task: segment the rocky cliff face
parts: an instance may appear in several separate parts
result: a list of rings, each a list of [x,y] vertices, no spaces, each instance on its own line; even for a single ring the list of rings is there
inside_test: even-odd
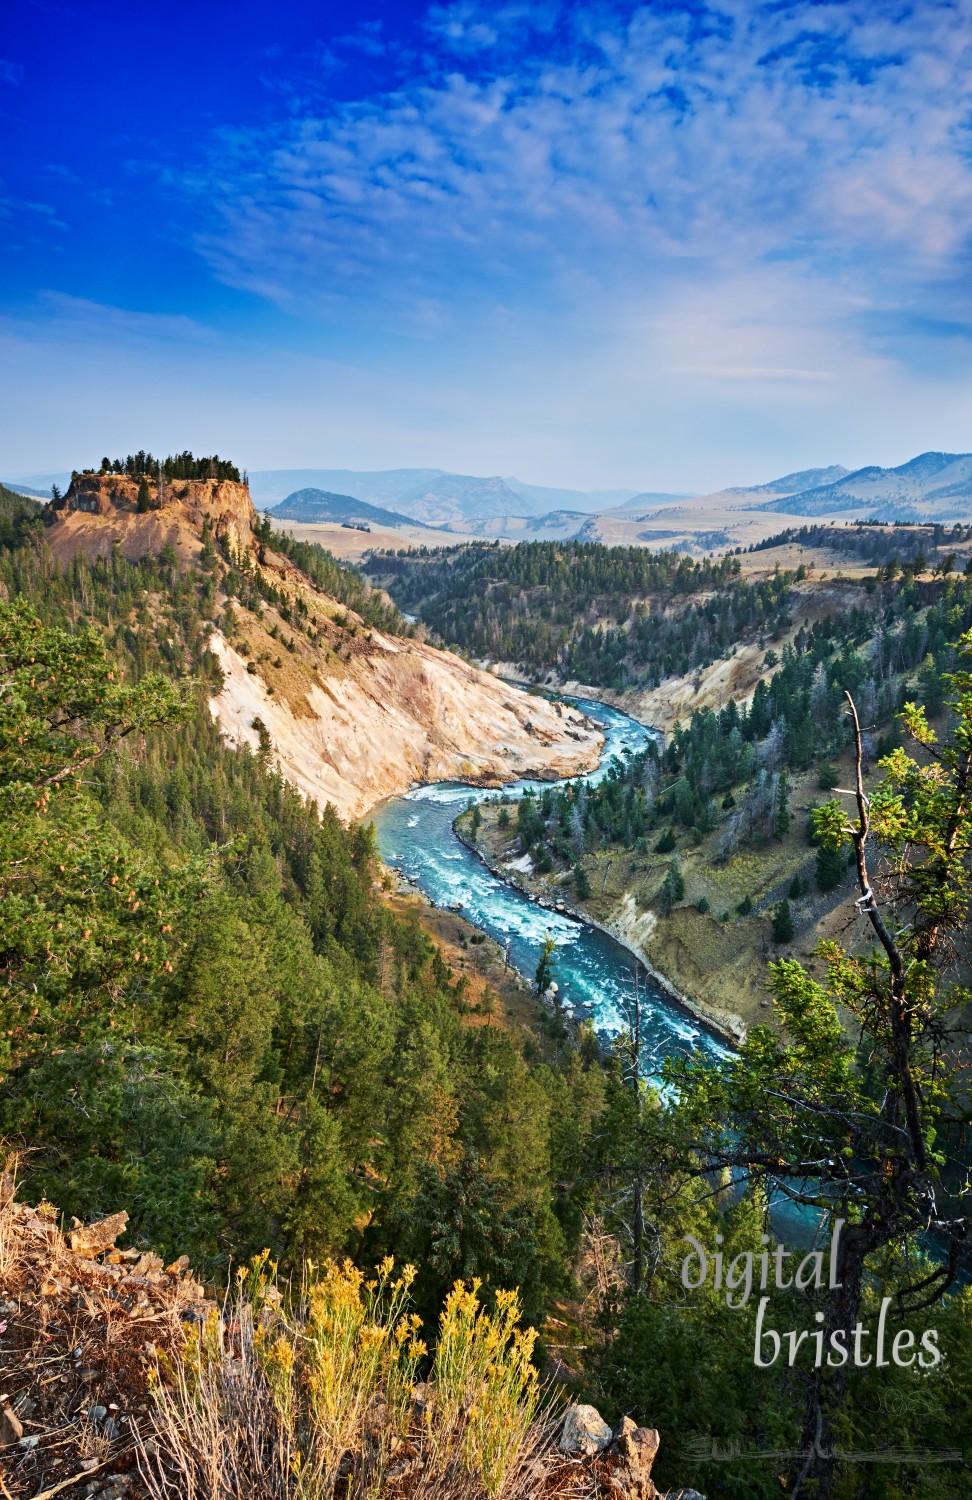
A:
[[[318,803],[331,802],[344,818],[359,818],[382,800],[421,782],[456,780],[496,787],[526,774],[552,779],[589,769],[596,763],[603,737],[577,710],[532,696],[422,642],[367,629],[361,618],[318,591],[301,571],[253,534],[258,518],[245,484],[226,481],[173,481],[149,487],[148,508],[139,510],[139,482],[126,476],[88,474],[76,477],[46,533],[53,553],[63,561],[81,551],[90,559],[119,550],[128,560],[172,546],[182,566],[190,567],[202,552],[204,528],[252,581],[271,586],[271,602],[250,610],[234,599],[232,632],[213,631],[210,644],[223,669],[224,687],[210,702],[213,714],[228,742],[259,747],[262,733],[269,734],[272,754],[284,775]]]
[[[364,649],[334,671],[312,671],[300,700],[289,700],[259,674],[250,671],[251,662],[217,632],[210,641],[224,671],[224,689],[211,700],[211,710],[228,742],[259,747],[259,724],[269,732],[275,758],[286,778],[320,803],[331,802],[345,818],[359,818],[379,802],[418,783],[450,780],[495,787],[527,774],[552,779],[594,766],[602,737],[577,710],[529,696],[452,656],[415,641],[386,636],[374,631]]]
[[[129,561],[172,543],[182,563],[192,562],[202,549],[203,524],[208,523],[217,541],[228,537],[234,550],[242,555],[252,544],[252,528],[258,518],[246,485],[232,481],[194,480],[165,481],[160,495],[157,482],[149,482],[149,510],[138,511],[139,481],[124,475],[81,474],[75,477],[65,496],[53,512],[56,518],[47,536],[54,555],[64,559],[80,551],[90,558],[110,553],[116,544]]]

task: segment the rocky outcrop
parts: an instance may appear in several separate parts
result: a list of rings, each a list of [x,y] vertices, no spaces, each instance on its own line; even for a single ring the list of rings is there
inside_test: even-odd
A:
[[[123,1212],[60,1232],[56,1211],[48,1205],[35,1209],[16,1201],[5,1189],[0,1192],[0,1471],[11,1500],[54,1493],[53,1485],[69,1487],[72,1496],[116,1500],[141,1494],[136,1473],[136,1425],[150,1407],[149,1371],[158,1359],[177,1357],[185,1341],[187,1325],[198,1324],[217,1311],[182,1259],[166,1268],[161,1258],[148,1250],[115,1248],[129,1217]]]
[[[626,1415],[613,1431],[603,1420],[595,1407],[588,1405],[571,1405],[566,1411],[557,1443],[558,1450],[576,1458],[593,1460],[590,1475],[592,1482],[591,1495],[614,1495],[619,1500],[675,1500],[678,1495],[706,1500],[694,1491],[675,1491],[664,1494],[657,1489],[652,1478],[652,1469],[661,1442],[657,1429],[640,1427]],[[588,1491],[580,1489],[575,1492],[579,1495]]]
[[[612,1472],[612,1484],[631,1500],[656,1500],[658,1492],[651,1479],[652,1467],[659,1448],[660,1439],[657,1430],[640,1427],[628,1416],[622,1419],[612,1438],[610,1452],[620,1461]]]
[[[160,495],[157,481],[149,481],[149,509],[138,510],[139,481],[126,475],[76,474],[65,496],[51,507],[48,542],[54,555],[64,560],[82,551],[89,559],[110,554],[117,545],[128,561],[171,544],[183,565],[196,560],[203,547],[203,528],[207,525],[216,540],[227,540],[231,554],[244,558],[255,551],[252,529],[258,518],[246,485],[235,481],[199,480],[165,480]]]

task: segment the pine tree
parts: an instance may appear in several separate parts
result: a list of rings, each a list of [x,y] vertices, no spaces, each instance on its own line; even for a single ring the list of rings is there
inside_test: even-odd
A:
[[[670,914],[674,906],[680,901],[684,899],[685,891],[685,884],[678,855],[669,863],[665,879],[661,891],[661,901],[663,910],[666,916]]]
[[[790,788],[787,773],[785,769],[780,772],[778,781],[775,807],[774,832],[777,839],[781,840],[789,830],[790,824],[789,797]]]
[[[818,848],[815,870],[815,878],[818,889],[826,894],[838,887],[846,874],[846,861],[841,851],[827,845],[823,845]]]
[[[543,947],[536,971],[534,984],[537,995],[543,995],[548,991],[552,982],[554,973],[553,966],[553,955],[555,951],[555,941],[548,935],[545,939]]]
[[[788,899],[784,898],[774,907],[772,925],[773,941],[778,944],[789,943],[794,937],[794,927],[791,909]]]

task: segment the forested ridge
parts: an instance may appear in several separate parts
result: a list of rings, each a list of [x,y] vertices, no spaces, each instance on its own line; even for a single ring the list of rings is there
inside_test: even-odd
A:
[[[730,1258],[753,1251],[766,1227],[764,1193],[795,1184],[819,1207],[850,1193],[865,1267],[854,1312],[872,1327],[882,1300],[927,1273],[917,1235],[933,1213],[964,1223],[957,1193],[967,1153],[955,1109],[955,1070],[937,1018],[961,997],[934,934],[962,933],[968,914],[968,845],[940,835],[964,805],[972,756],[972,678],[947,680],[969,612],[969,584],[889,585],[876,646],[867,650],[867,618],[850,615],[803,632],[753,706],[693,721],[662,766],[646,761],[590,792],[594,838],[633,834],[626,796],[657,776],[658,822],[691,831],[749,754],[754,774],[783,775],[789,754],[815,756],[847,741],[842,682],[889,715],[887,751],[904,681],[921,681],[944,732],[936,784],[895,748],[874,806],[905,882],[895,923],[917,1023],[907,1057],[922,1090],[917,1136],[900,1134],[901,1072],[886,1021],[886,962],[856,967],[836,949],[819,978],[788,958],[769,976],[784,1032],[756,1027],[727,1072],[672,1068],[665,1094],[644,1079],[636,1015],[610,1052],[542,1010],[531,1034],[471,1011],[465,987],[424,934],[384,905],[370,834],[308,804],[274,772],[266,755],[226,749],[205,702],[220,674],[205,637],[253,584],[212,546],[185,572],[172,554],[56,564],[29,509],[0,534],[0,900],[0,1136],[25,1149],[25,1190],[83,1218],[127,1208],[135,1242],[189,1255],[218,1281],[227,1262],[264,1249],[297,1271],[304,1257],[350,1256],[367,1270],[386,1252],[417,1265],[413,1302],[429,1330],[454,1279],[480,1277],[488,1305],[499,1288],[519,1287],[525,1310],[610,1418],[625,1410],[662,1431],[659,1484],[697,1484],[714,1500],[779,1495],[779,1463],[711,1461],[706,1444],[796,1451],[815,1411],[850,1444],[871,1445],[893,1408],[920,1415],[921,1443],[945,1450],[972,1430],[970,1295],[936,1285],[932,1319],[947,1358],[931,1368],[847,1369],[839,1387],[807,1359],[754,1366],[755,1298],[733,1309],[710,1280],[687,1299],[679,1273],[688,1233]],[[881,1469],[882,1496],[961,1496],[962,1470],[913,1461]],[[847,1310],[793,1289],[773,1293],[774,1327],[805,1328],[818,1302],[832,1328]],[[752,1189],[736,1203],[711,1187],[728,1164],[748,1164]],[[825,807],[815,835],[846,862],[848,832]],[[831,1463],[829,1494],[858,1496],[858,1471]],[[559,825],[562,791],[551,789],[541,842]],[[862,1049],[843,1032],[837,1004],[858,1015]],[[923,743],[920,713],[908,725]]]
[[[380,579],[402,609],[418,615],[439,640],[478,659],[508,661],[533,674],[610,688],[656,687],[667,678],[702,670],[748,641],[776,641],[792,624],[795,584],[804,584],[814,565],[812,549],[837,551],[877,569],[869,588],[900,578],[906,585],[927,572],[942,579],[972,569],[963,559],[969,549],[972,527],[867,525],[810,525],[781,532],[747,549],[751,554],[796,543],[812,555],[794,568],[752,580],[740,577],[739,548],[719,559],[695,561],[680,553],[572,541],[520,543],[510,548],[484,542],[445,548],[368,554],[362,566],[373,579]]]
[[[725,858],[742,844],[771,838],[790,821],[788,774],[820,768],[822,790],[832,785],[830,763],[848,749],[851,734],[844,694],[853,693],[866,734],[865,749],[873,762],[895,745],[896,718],[907,700],[918,702],[933,717],[941,713],[946,693],[945,676],[955,666],[957,638],[972,626],[972,579],[951,577],[941,585],[919,585],[913,577],[897,584],[887,580],[882,597],[869,595],[867,607],[840,610],[798,631],[792,643],[765,659],[777,668],[759,681],[749,703],[729,698],[717,714],[713,709],[696,709],[687,725],[676,724],[665,746],[617,764],[599,785],[549,789],[520,803],[517,815],[521,844],[543,874],[555,860],[570,867],[589,850],[612,843],[646,852],[652,832],[666,827],[664,853],[684,834],[697,841],[721,825],[720,857]]]
[[[463,986],[417,927],[392,918],[376,887],[371,835],[305,803],[261,758],[222,746],[205,702],[219,669],[203,646],[218,598],[214,577],[158,558],[53,564],[41,542],[3,551],[0,581],[13,602],[2,605],[4,848],[0,1134],[30,1146],[32,1188],[82,1216],[127,1207],[137,1235],[164,1250],[184,1249],[211,1267],[268,1245],[286,1259],[352,1249],[367,1257],[389,1247],[423,1262],[430,1304],[463,1268],[497,1284],[521,1284],[534,1317],[562,1273],[568,1240],[554,1210],[576,1229],[576,1213],[555,1189],[604,1090],[600,1067],[567,1054],[550,1066],[529,1063],[524,1042],[499,1026],[468,1026]],[[455,1240],[449,1216],[460,1183],[471,1208]]]
[[[769,550],[795,542],[806,548],[822,548],[850,554],[881,570],[885,577],[892,578],[901,573],[912,576],[925,572],[929,558],[936,554],[935,569],[945,576],[956,570],[957,550],[967,551],[972,543],[972,526],[958,522],[950,527],[940,523],[926,525],[871,521],[853,524],[818,523],[784,529],[745,549],[751,553]],[[971,559],[962,565],[967,572],[972,568]]]
[[[370,554],[363,564],[369,575],[382,581],[402,610],[418,613],[437,637],[477,658],[515,662],[527,670],[619,689],[632,684],[656,685],[664,678],[708,665],[748,633],[773,634],[789,624],[788,593],[795,575],[783,575],[751,584],[738,579],[739,564],[733,557],[697,562],[680,553],[569,541],[521,543],[511,547],[480,543],[448,548]]]

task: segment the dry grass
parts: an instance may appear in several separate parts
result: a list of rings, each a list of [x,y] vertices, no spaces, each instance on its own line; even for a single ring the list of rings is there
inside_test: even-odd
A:
[[[17,1154],[10,1154],[0,1176],[0,1287],[12,1286],[19,1270],[22,1251],[21,1237],[14,1232],[12,1207],[16,1188]]]
[[[494,1315],[481,1308],[477,1287],[457,1286],[446,1302],[428,1383],[414,1384],[425,1351],[416,1317],[407,1310],[411,1268],[396,1276],[389,1260],[368,1283],[354,1267],[329,1264],[309,1280],[293,1309],[283,1303],[264,1263],[243,1276],[223,1311],[195,1335],[182,1360],[159,1363],[150,1420],[140,1437],[139,1469],[151,1500],[370,1500],[374,1497],[428,1497],[434,1500],[504,1500],[543,1493],[554,1461],[548,1454],[553,1427],[539,1414],[540,1392],[531,1359],[535,1334],[520,1328],[516,1294],[499,1293]]]
[[[609,1495],[648,1497],[654,1490],[632,1483],[619,1445],[591,1459],[561,1454],[554,1445],[559,1424],[533,1365],[535,1333],[521,1328],[517,1293],[498,1292],[492,1312],[481,1304],[478,1284],[455,1286],[442,1311],[431,1360],[408,1300],[413,1271],[384,1263],[370,1281],[351,1265],[308,1267],[301,1291],[283,1297],[266,1255],[240,1274],[221,1307],[206,1301],[181,1260],[165,1270],[157,1255],[114,1248],[122,1214],[64,1237],[50,1204],[34,1209],[15,1201],[13,1170],[0,1177],[0,1394],[24,1434],[0,1453],[2,1500],[39,1500],[66,1492],[87,1500],[338,1500],[590,1500]]]

